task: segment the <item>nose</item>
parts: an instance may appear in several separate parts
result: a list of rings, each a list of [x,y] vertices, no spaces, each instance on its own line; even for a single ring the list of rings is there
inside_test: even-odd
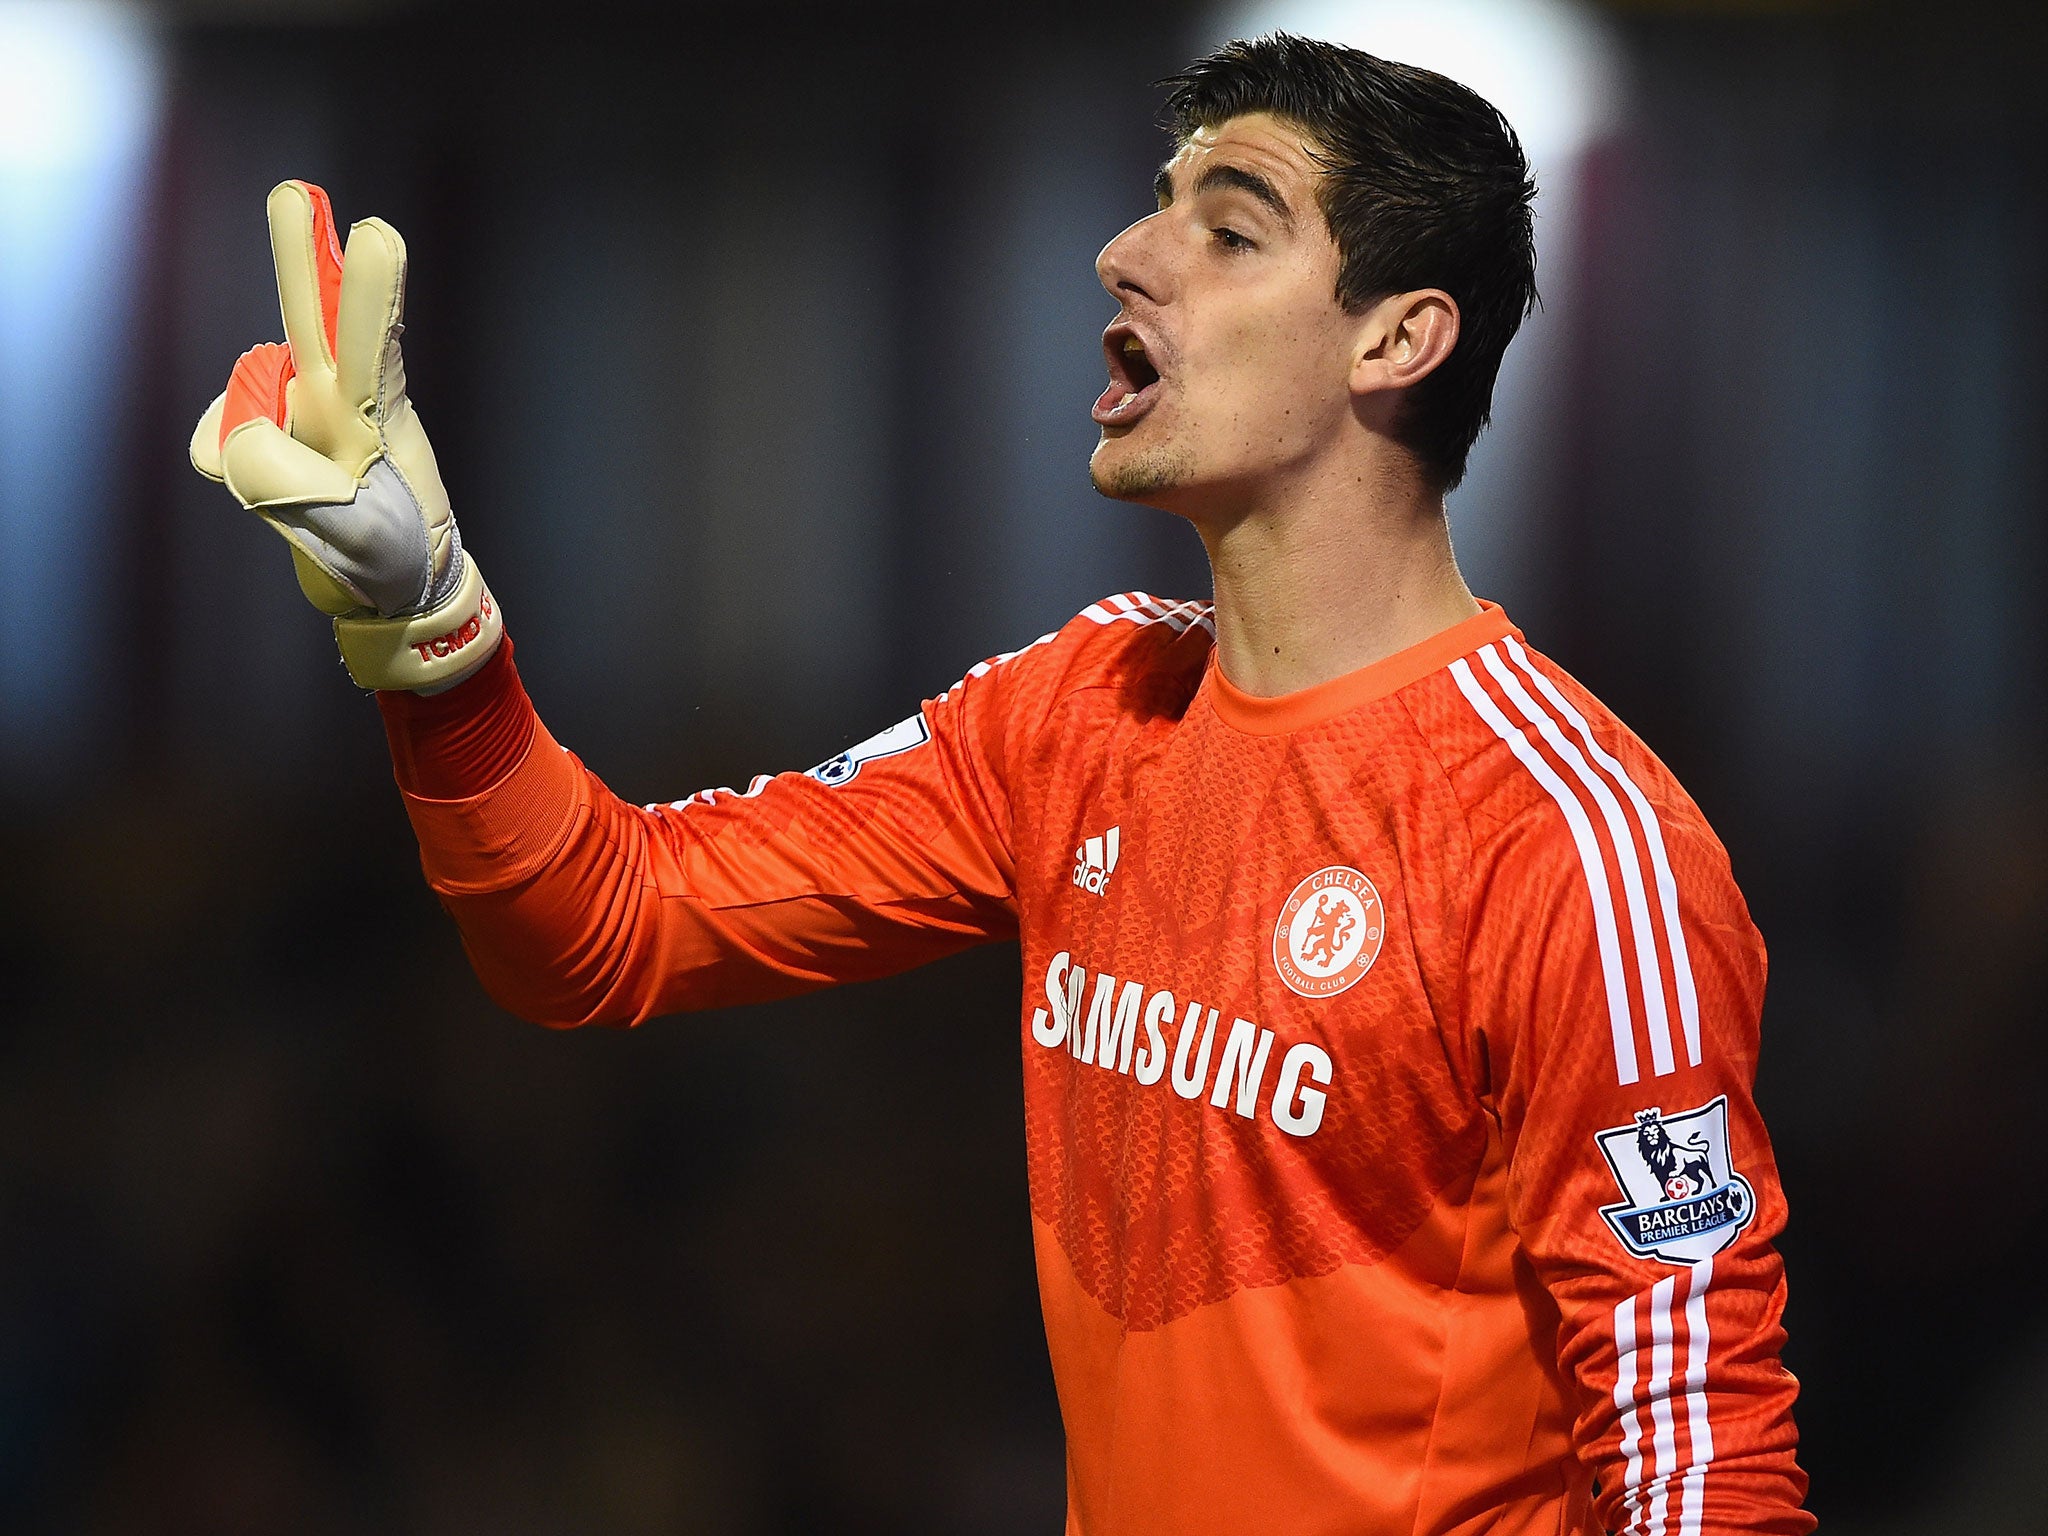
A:
[[[1095,265],[1098,278],[1110,295],[1121,303],[1131,294],[1141,295],[1155,303],[1163,301],[1163,274],[1160,269],[1153,234],[1157,229],[1158,214],[1139,219],[1107,243],[1097,257]]]

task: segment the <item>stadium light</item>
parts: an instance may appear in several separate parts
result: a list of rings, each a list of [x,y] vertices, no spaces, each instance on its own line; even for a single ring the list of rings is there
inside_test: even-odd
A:
[[[82,595],[94,589],[90,562],[103,561],[114,471],[104,450],[105,416],[128,352],[121,339],[136,278],[133,227],[158,113],[161,69],[148,16],[133,6],[97,0],[0,0],[0,720],[0,756],[8,767],[60,771],[93,698],[102,617],[86,611]]]
[[[61,170],[89,165],[139,137],[155,113],[155,60],[143,16],[133,7],[104,0],[0,0],[0,174]]]
[[[1431,69],[1468,85],[1497,106],[1515,128],[1538,173],[1563,166],[1608,127],[1619,110],[1619,72],[1615,50],[1605,26],[1586,6],[1567,0],[1252,0],[1227,9],[1215,37],[1242,37],[1282,30],[1361,48],[1378,55]]]

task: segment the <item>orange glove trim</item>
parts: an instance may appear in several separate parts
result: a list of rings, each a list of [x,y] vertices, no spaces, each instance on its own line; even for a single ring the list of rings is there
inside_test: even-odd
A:
[[[336,351],[340,295],[343,273],[343,254],[328,194],[318,185],[300,180],[295,183],[304,189],[311,201],[313,212],[313,242],[319,283],[322,318],[331,363]]]
[[[276,342],[260,344],[243,353],[234,365],[224,398],[219,438],[223,450],[231,430],[251,420],[266,419],[283,429],[286,425],[286,388],[296,372],[288,345]]]

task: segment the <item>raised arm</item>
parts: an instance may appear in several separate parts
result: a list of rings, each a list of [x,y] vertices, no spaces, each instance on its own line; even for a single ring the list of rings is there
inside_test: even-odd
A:
[[[1015,934],[1007,810],[993,766],[1003,725],[986,674],[924,704],[917,714],[810,771],[757,778],[744,792],[720,788],[644,809],[623,803],[546,732],[521,687],[508,644],[476,677],[442,696],[380,695],[397,773],[430,882],[460,926],[473,963],[490,993],[515,1013],[551,1025],[634,1023],[665,1012],[759,1000],[894,972],[972,944]]]
[[[400,347],[406,253],[398,232],[374,218],[355,225],[343,256],[324,192],[290,181],[272,191],[268,212],[287,342],[251,348],[193,434],[192,461],[288,542],[302,590],[330,618],[351,676],[380,695],[399,779],[431,882],[457,920],[480,977],[505,1006],[544,1023],[635,1022],[660,1012],[764,998],[886,973],[1015,930],[1001,765],[1005,729],[1002,680],[986,667],[894,728],[810,772],[758,779],[746,792],[708,791],[662,807],[628,807],[548,736],[519,682],[496,604],[462,545],[431,448],[408,399]]]

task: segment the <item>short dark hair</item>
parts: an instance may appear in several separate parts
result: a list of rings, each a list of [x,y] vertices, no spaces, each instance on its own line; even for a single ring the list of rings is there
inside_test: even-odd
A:
[[[1467,87],[1433,72],[1323,41],[1277,33],[1230,43],[1166,80],[1165,126],[1178,140],[1241,115],[1266,111],[1306,131],[1324,171],[1318,202],[1341,255],[1336,300],[1353,314],[1392,294],[1433,286],[1448,292],[1458,305],[1462,328],[1450,357],[1412,388],[1399,417],[1399,438],[1445,492],[1462,480],[1470,448],[1489,419],[1493,388],[1506,346],[1537,302],[1532,207],[1536,184],[1514,130],[1493,106]]]

